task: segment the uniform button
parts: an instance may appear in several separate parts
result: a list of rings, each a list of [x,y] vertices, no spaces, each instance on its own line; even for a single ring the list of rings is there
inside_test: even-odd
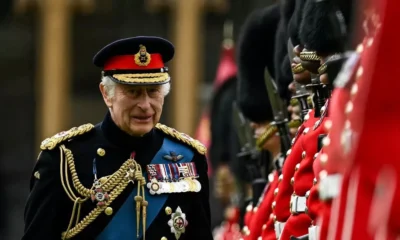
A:
[[[283,178],[283,174],[280,174],[280,175],[278,179],[279,182],[281,182]]]
[[[275,223],[277,220],[277,219],[276,215],[274,215],[273,220]]]
[[[270,183],[273,182],[274,178],[274,174],[272,173],[268,175],[268,179]]]
[[[168,215],[172,214],[172,209],[170,207],[166,207],[165,209],[165,213]]]
[[[262,237],[260,236],[256,239],[258,240],[262,240]]]
[[[97,154],[100,156],[104,156],[106,152],[105,151],[103,148],[98,148],[97,150]]]
[[[279,188],[275,188],[274,192],[274,196],[276,196],[278,194]]]
[[[307,199],[309,197],[310,193],[310,191],[307,191],[305,195]]]
[[[162,237],[161,240],[169,240],[165,237]]]
[[[322,142],[323,146],[329,146],[330,142],[330,138],[327,136],[323,138]]]
[[[317,179],[315,177],[313,180],[313,185],[317,184]]]
[[[306,151],[303,151],[301,156],[303,160],[306,156]]]
[[[359,53],[363,52],[364,48],[365,47],[361,44],[359,44],[356,49],[357,52]]]
[[[309,119],[309,114],[306,114],[304,118],[305,121]]]
[[[345,113],[347,113],[348,114],[352,112],[353,108],[353,104],[350,100],[346,105],[345,109]]]
[[[265,223],[262,227],[262,230],[265,230],[267,226],[266,225]]]
[[[107,207],[105,210],[105,214],[109,216],[113,214],[113,209],[111,207]]]
[[[351,95],[354,96],[358,91],[358,85],[357,84],[353,84],[352,88],[351,89]]]
[[[250,231],[248,227],[246,226],[244,226],[243,229],[243,233],[245,236],[249,236],[250,235]]]
[[[326,177],[328,175],[326,171],[324,170],[322,170],[319,174],[320,179],[322,179]]]
[[[320,160],[322,164],[326,164],[328,160],[328,155],[325,153],[321,155]]]
[[[315,153],[313,157],[313,161],[314,160],[318,157],[319,153]]]
[[[294,177],[292,177],[290,181],[291,185],[295,184],[294,183]]]
[[[275,209],[276,205],[276,201],[272,202],[272,206],[271,204],[273,211]]]
[[[358,69],[356,74],[357,78],[361,77],[363,74],[363,68],[361,65]]]
[[[374,41],[374,40],[372,37],[368,39],[367,44],[368,47],[371,47]]]
[[[252,211],[253,207],[251,203],[246,207],[246,210],[247,212]]]
[[[290,149],[286,152],[286,156],[290,155],[291,151],[291,149]]]
[[[293,145],[296,139],[297,138],[293,138],[291,142],[291,145]]]
[[[332,121],[330,120],[326,120],[324,124],[325,129],[328,131],[332,128]]]
[[[303,134],[304,135],[308,133],[309,129],[308,127],[304,129]]]
[[[296,163],[295,170],[296,172],[299,168],[300,166],[299,162],[297,165]]]
[[[275,216],[272,212],[269,217],[270,219],[274,219]]]
[[[258,211],[258,207],[255,207],[253,210],[254,213]]]

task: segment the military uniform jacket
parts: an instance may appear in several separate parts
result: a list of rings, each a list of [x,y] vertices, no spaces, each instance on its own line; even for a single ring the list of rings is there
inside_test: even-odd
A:
[[[206,150],[199,142],[175,130],[159,124],[150,132],[142,137],[136,138],[126,134],[115,125],[108,112],[103,122],[95,126],[88,124],[57,135],[44,141],[41,146],[43,150],[40,154],[30,184],[31,191],[25,209],[25,228],[23,240],[34,239],[83,239],[87,240],[126,239],[165,239],[212,239],[210,223],[209,190],[207,172],[207,164],[204,154]],[[190,182],[185,191],[169,186],[167,193],[151,195],[149,189],[153,189],[148,176],[154,176],[163,168],[165,183],[169,177],[177,172],[172,170],[183,166],[197,172],[197,184]],[[130,169],[133,165],[142,170],[147,179],[142,179],[143,187],[138,188],[138,180],[130,181]],[[143,223],[145,202],[137,207],[138,195],[147,200],[145,224]],[[103,186],[99,189],[94,186],[94,172]],[[136,214],[139,208],[140,214]],[[136,162],[132,163],[133,158]]]

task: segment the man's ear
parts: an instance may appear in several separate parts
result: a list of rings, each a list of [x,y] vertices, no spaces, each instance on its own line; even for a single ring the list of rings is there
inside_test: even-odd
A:
[[[112,107],[112,101],[111,97],[109,97],[105,87],[101,82],[99,85],[99,87],[100,91],[103,97],[103,99],[107,107],[110,108]]]

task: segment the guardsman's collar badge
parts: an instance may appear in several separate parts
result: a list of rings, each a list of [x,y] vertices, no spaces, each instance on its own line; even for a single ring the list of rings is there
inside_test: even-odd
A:
[[[163,157],[164,159],[169,160],[175,162],[180,160],[184,158],[184,156],[182,155],[177,155],[175,152],[171,151],[169,155],[164,155]]]
[[[188,221],[186,219],[186,214],[184,213],[182,213],[182,211],[180,207],[179,206],[173,214],[172,212],[171,218],[168,222],[169,227],[171,228],[171,232],[174,233],[177,240],[180,238],[181,234],[185,233],[186,226],[188,225]]]
[[[135,54],[135,55],[134,59],[136,64],[140,66],[148,66],[151,61],[151,56],[147,51],[145,46],[143,45],[139,45],[139,52]]]

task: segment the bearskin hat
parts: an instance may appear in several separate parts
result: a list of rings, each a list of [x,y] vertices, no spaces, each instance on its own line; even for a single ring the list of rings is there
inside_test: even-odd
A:
[[[247,19],[241,30],[238,45],[238,94],[237,101],[240,109],[245,117],[254,122],[263,122],[273,120],[273,115],[266,89],[264,75],[266,66],[273,79],[275,77],[274,60],[275,36],[280,16],[279,5],[275,4],[260,10],[255,10]]]
[[[320,1],[308,0],[304,6],[303,17],[300,27],[300,40],[304,43],[304,47],[310,50],[316,51],[320,55],[326,55],[344,51],[348,32],[348,28],[350,21],[352,4],[351,0],[346,1],[340,0],[341,1],[326,0]]]

